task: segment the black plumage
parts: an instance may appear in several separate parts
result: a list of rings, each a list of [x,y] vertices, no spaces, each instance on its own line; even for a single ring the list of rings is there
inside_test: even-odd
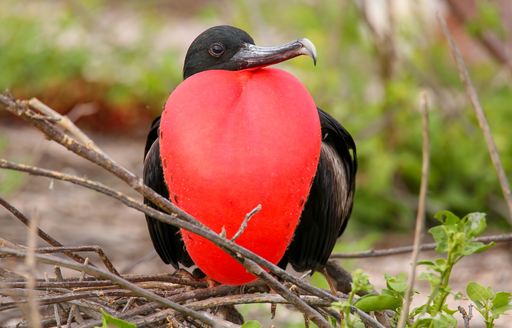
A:
[[[355,177],[357,166],[355,144],[350,134],[332,117],[322,110],[318,109],[322,133],[322,147],[317,171],[307,200],[293,239],[279,265],[284,268],[289,262],[297,271],[318,270],[324,266],[339,236],[343,233],[351,213],[355,188]],[[187,53],[184,66],[184,78],[205,70],[214,69],[236,70],[269,65],[304,54],[311,55],[316,61],[316,53],[310,41],[301,39],[279,47],[268,48],[256,47],[252,39],[245,31],[229,26],[218,26],[208,30],[195,39]],[[154,247],[164,262],[178,268],[180,264],[189,268],[193,263],[185,248],[178,229],[146,216],[149,231]],[[170,196],[164,179],[160,158],[158,136],[160,119],[156,118],[153,122],[147,138],[144,155],[144,183],[166,198]],[[153,206],[149,201],[145,200],[146,204]]]
[[[155,249],[163,261],[167,264],[172,264],[177,270],[179,262],[185,266],[189,267],[193,265],[192,261],[186,250],[177,227],[156,220],[146,215],[147,224],[152,241]],[[153,122],[146,141],[144,157],[143,179],[144,183],[165,198],[169,199],[169,194],[168,189],[165,183],[160,157],[159,142],[158,137],[160,121],[160,116],[153,121]],[[144,203],[157,209],[159,208],[145,198]]]
[[[310,192],[292,241],[279,265],[284,268],[288,262],[298,271],[317,270],[325,265],[335,245],[337,239],[345,229],[352,210],[353,200],[355,189],[355,176],[357,168],[356,151],[355,143],[349,133],[333,118],[322,110],[318,108],[322,133],[322,145],[318,167]]]

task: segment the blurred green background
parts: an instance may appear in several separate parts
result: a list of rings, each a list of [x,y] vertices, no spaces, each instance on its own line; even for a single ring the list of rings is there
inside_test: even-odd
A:
[[[195,36],[210,26],[221,24],[235,25],[249,32],[259,45],[275,45],[306,36],[316,44],[320,60],[315,68],[307,58],[300,58],[281,65],[300,78],[311,92],[319,106],[334,115],[353,135],[357,143],[360,167],[357,179],[357,191],[351,226],[362,229],[409,231],[413,226],[420,180],[421,160],[421,119],[418,111],[420,94],[424,89],[430,100],[432,156],[428,208],[429,216],[441,209],[448,209],[458,214],[474,211],[488,212],[490,222],[497,228],[506,228],[507,209],[478,124],[459,80],[457,71],[435,18],[436,10],[444,14],[463,52],[486,113],[506,171],[512,176],[512,111],[510,107],[512,99],[510,66],[488,48],[482,40],[484,35],[492,35],[498,46],[510,50],[511,38],[511,4],[506,1],[370,1],[306,0],[278,1],[267,0],[125,1],[25,1],[5,0],[0,3],[0,89],[8,89],[17,97],[38,97],[63,113],[90,106],[93,110],[77,122],[79,126],[118,138],[131,137],[143,138],[151,119],[159,113],[169,93],[181,80],[182,63],[186,49]],[[1,126],[14,120],[3,113],[0,117],[0,157],[3,149]],[[465,5],[462,13],[452,10],[457,3]],[[19,186],[19,180],[2,182]]]

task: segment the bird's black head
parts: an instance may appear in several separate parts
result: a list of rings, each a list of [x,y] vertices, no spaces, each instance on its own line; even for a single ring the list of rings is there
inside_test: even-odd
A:
[[[311,56],[316,64],[316,50],[312,42],[307,39],[299,39],[277,47],[261,47],[255,46],[252,37],[242,30],[231,26],[223,25],[210,28],[201,34],[193,41],[188,50],[186,56],[183,71],[184,80],[185,79],[196,73],[208,70],[239,70],[266,66],[278,63],[300,55],[307,55]]]

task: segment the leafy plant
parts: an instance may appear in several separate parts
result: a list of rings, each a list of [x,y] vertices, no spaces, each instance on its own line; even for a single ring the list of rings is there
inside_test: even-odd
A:
[[[400,316],[400,311],[406,289],[407,289],[407,280],[405,274],[402,273],[396,276],[385,274],[386,286],[380,294],[369,294],[362,297],[355,302],[355,306],[363,311],[368,312],[373,311],[392,310],[396,312],[392,320],[395,324]]]
[[[473,302],[475,304],[476,308],[484,318],[487,328],[493,327],[494,320],[507,311],[512,309],[512,293],[508,292],[499,292],[495,293],[491,287],[485,287],[475,282],[470,282],[465,289],[468,296]]]
[[[419,278],[429,282],[431,291],[426,302],[409,313],[407,326],[412,328],[427,327],[456,327],[457,321],[454,315],[457,311],[449,308],[446,301],[452,290],[449,284],[450,278],[453,268],[463,257],[489,249],[494,243],[485,244],[475,240],[486,228],[485,213],[471,213],[461,218],[448,211],[441,211],[434,216],[441,224],[428,230],[436,242],[436,251],[445,256],[432,260],[419,261],[419,265],[425,266],[426,271],[421,274]],[[354,306],[365,312],[389,310],[395,311],[391,325],[396,326],[401,310],[407,285],[407,280],[404,273],[397,276],[385,275],[386,287],[379,293],[368,294],[356,300],[355,296],[359,291],[371,292],[373,288],[368,281],[368,277],[358,269],[353,274],[353,289],[345,302],[335,304],[334,307],[340,309],[344,316],[342,327],[356,327],[360,324],[356,315],[350,313],[350,307]],[[484,318],[488,327],[493,327],[493,323],[499,316],[512,308],[512,294],[507,292],[494,292],[490,287],[486,288],[472,281],[467,288],[467,294]],[[455,299],[460,298],[460,293],[455,293]]]
[[[446,299],[451,291],[449,284],[450,275],[455,264],[465,256],[486,250],[494,245],[494,243],[486,244],[473,240],[485,230],[486,226],[485,213],[471,213],[461,219],[449,211],[443,211],[436,214],[435,218],[442,224],[429,230],[437,245],[435,250],[439,253],[445,253],[446,257],[437,259],[433,261],[423,261],[419,263],[428,269],[420,278],[428,281],[431,287],[431,293],[428,303],[417,309],[416,312],[429,314],[430,318],[423,318],[422,321],[439,320],[442,318],[448,319],[455,311],[449,310],[446,305]]]
[[[358,327],[365,328],[364,324],[358,316],[351,313],[352,306],[356,305],[355,304],[354,299],[357,294],[362,292],[367,293],[373,291],[374,287],[370,284],[368,276],[362,270],[358,269],[352,273],[351,291],[348,295],[347,300],[340,302],[335,302],[331,305],[335,310],[339,311],[342,315],[341,327],[344,328],[355,327],[360,328]],[[331,318],[331,323],[336,327],[336,322],[334,318]]]

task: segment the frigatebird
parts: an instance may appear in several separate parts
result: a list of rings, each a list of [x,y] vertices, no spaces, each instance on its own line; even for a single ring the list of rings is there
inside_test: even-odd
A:
[[[284,255],[277,260],[280,267],[284,268],[290,263],[296,271],[318,271],[324,267],[335,245],[337,239],[344,231],[351,214],[355,189],[355,177],[357,168],[356,147],[353,139],[344,127],[326,112],[314,105],[318,118],[321,143],[314,176],[308,183],[310,188],[307,200],[301,204],[300,218]],[[312,42],[307,39],[300,39],[277,47],[264,47],[256,46],[251,36],[244,31],[235,27],[224,25],[210,28],[198,36],[189,47],[184,62],[183,73],[184,83],[193,78],[210,71],[242,71],[264,69],[268,66],[302,55],[311,56],[316,65],[316,51]],[[161,117],[157,117],[152,123],[147,139],[144,152],[144,183],[161,195],[180,206],[177,195],[170,193],[168,185],[164,176],[172,181],[172,172],[163,172],[169,169],[162,165]],[[180,229],[146,216],[149,232],[155,249],[164,262],[175,267],[193,267],[194,263],[184,243]],[[279,161],[287,162],[289,154],[285,152],[279,154]],[[268,133],[274,133],[277,141],[281,128],[278,126]],[[145,200],[146,204],[155,207],[150,201]],[[237,183],[233,181],[225,181],[226,184]],[[281,122],[283,128],[289,122]],[[192,149],[198,145],[188,144]],[[276,230],[276,238],[281,238]],[[196,142],[206,142],[209,140],[200,140]],[[214,128],[223,129],[222,125]],[[212,84],[217,83],[214,77]],[[257,214],[253,220],[258,220]]]

